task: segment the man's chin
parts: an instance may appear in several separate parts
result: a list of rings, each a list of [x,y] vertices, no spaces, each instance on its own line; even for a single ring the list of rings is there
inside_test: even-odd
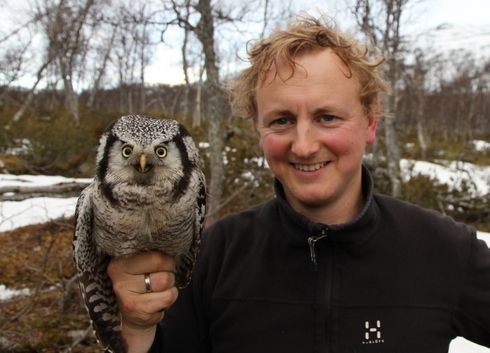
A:
[[[299,205],[303,208],[312,210],[325,208],[326,207],[331,203],[330,198],[326,197],[322,197],[317,194],[313,194],[315,195],[302,195],[298,197],[295,197],[293,203],[295,203]]]

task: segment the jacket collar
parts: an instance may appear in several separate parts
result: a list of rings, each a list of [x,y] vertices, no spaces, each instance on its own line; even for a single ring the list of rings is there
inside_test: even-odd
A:
[[[274,183],[276,198],[280,213],[284,217],[283,221],[287,224],[294,223],[295,226],[300,228],[302,234],[295,233],[295,237],[299,237],[303,240],[310,236],[319,234],[326,230],[329,239],[333,241],[346,246],[353,245],[359,245],[370,239],[376,226],[378,217],[378,210],[373,199],[373,181],[369,170],[364,166],[362,166],[362,190],[364,197],[364,205],[361,211],[357,217],[348,222],[340,224],[326,224],[313,222],[303,215],[294,210],[287,202],[282,184],[276,179]]]

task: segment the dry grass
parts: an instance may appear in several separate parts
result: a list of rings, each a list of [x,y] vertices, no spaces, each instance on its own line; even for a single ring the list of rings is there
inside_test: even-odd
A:
[[[10,232],[0,233],[0,282],[12,289],[29,289],[30,295],[18,296],[0,303],[0,352],[101,352],[90,330],[84,335],[89,327],[88,317],[82,304],[76,281],[71,280],[75,274],[72,258],[72,229],[73,219],[23,227]],[[79,337],[84,337],[82,341],[77,343]]]

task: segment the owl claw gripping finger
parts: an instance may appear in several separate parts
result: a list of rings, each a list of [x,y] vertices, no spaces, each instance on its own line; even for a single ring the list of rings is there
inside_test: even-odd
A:
[[[176,287],[181,288],[188,284],[199,246],[199,242],[205,214],[205,179],[200,167],[198,152],[193,140],[183,126],[174,120],[157,119],[137,115],[120,117],[100,138],[97,156],[97,167],[95,179],[81,194],[76,207],[76,222],[74,242],[74,257],[83,298],[98,340],[107,352],[125,353],[127,349],[121,335],[120,315],[111,282],[106,272],[108,263],[113,258],[127,256],[140,252],[158,250],[174,258],[176,262]]]

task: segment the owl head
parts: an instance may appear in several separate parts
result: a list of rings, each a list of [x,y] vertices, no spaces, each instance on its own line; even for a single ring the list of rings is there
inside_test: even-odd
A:
[[[111,185],[122,183],[147,185],[168,182],[176,184],[189,175],[191,170],[197,166],[199,162],[198,154],[195,144],[187,131],[181,124],[174,120],[153,118],[139,115],[128,115],[120,118],[112,124],[100,138],[97,156],[97,168],[96,177],[103,185]]]

